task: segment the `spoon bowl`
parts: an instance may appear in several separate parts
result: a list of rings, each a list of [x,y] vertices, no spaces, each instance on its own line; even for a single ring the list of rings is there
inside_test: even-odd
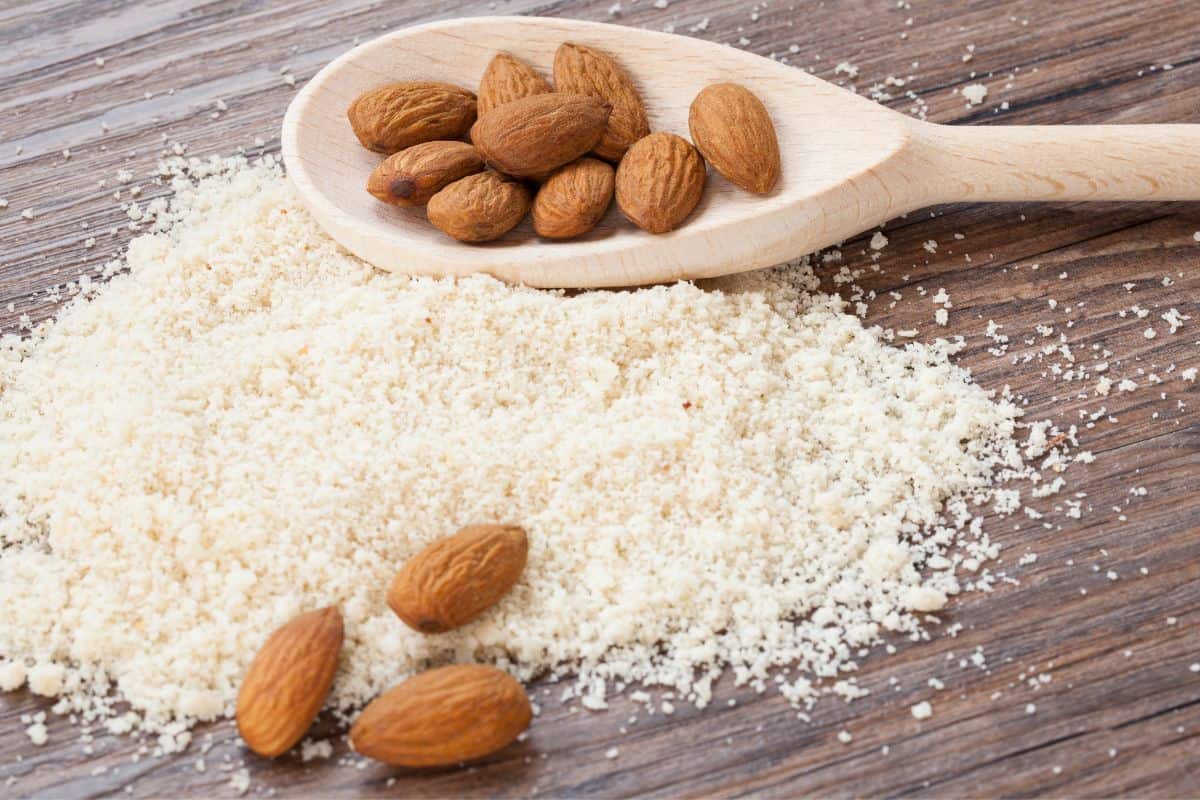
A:
[[[436,22],[396,31],[356,47],[322,69],[293,99],[282,126],[282,151],[288,173],[311,214],[340,245],[381,269],[408,274],[441,276],[486,273],[506,281],[541,287],[625,286],[718,276],[777,264],[839,242],[898,215],[930,204],[966,200],[1094,199],[1200,199],[1200,125],[948,128],[915,120],[792,67],[744,51],[691,38],[600,23],[532,17],[479,17]],[[540,240],[526,221],[499,241],[472,246],[449,239],[428,223],[423,208],[398,208],[379,202],[365,191],[366,179],[384,157],[360,147],[346,118],[346,109],[358,94],[391,81],[438,80],[474,89],[493,55],[506,51],[526,61],[549,79],[555,49],[568,40],[613,54],[639,87],[653,128],[688,136],[688,109],[697,92],[714,82],[740,82],[761,98],[776,125],[783,170],[776,188],[766,197],[743,192],[711,170],[701,204],[678,230],[654,236],[624,220],[614,206],[591,234],[565,243]]]

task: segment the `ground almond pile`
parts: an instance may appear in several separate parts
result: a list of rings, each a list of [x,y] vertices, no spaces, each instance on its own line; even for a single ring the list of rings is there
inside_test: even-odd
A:
[[[919,632],[918,612],[936,611],[959,588],[953,569],[963,558],[995,555],[973,519],[995,479],[1023,473],[1014,405],[994,400],[947,360],[949,347],[889,346],[817,287],[808,266],[800,265],[703,288],[688,284],[570,295],[507,286],[490,279],[430,280],[379,274],[335,246],[303,211],[277,166],[228,161],[176,176],[174,208],[156,207],[158,232],[134,240],[119,274],[23,342],[7,336],[0,361],[0,686],[63,696],[58,709],[104,719],[124,697],[136,712],[108,719],[110,729],[164,731],[230,713],[241,674],[268,631],[296,613],[336,602],[346,616],[347,649],[331,703],[348,711],[428,662],[493,659],[523,678],[571,671],[585,707],[602,707],[605,692],[637,681],[666,686],[703,705],[714,677],[732,667],[741,681],[766,682],[770,666],[794,664],[780,686],[798,705],[814,699],[816,676],[836,677],[887,631]],[[514,592],[478,622],[452,634],[428,637],[411,632],[385,607],[384,592],[395,570],[426,543],[474,522],[517,523],[529,530],[529,566]]]

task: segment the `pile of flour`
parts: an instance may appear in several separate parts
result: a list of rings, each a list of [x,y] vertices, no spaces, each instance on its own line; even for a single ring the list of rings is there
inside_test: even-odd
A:
[[[244,667],[269,631],[298,612],[337,603],[345,616],[347,645],[330,704],[347,712],[412,671],[447,660],[494,660],[523,678],[571,671],[585,706],[602,707],[604,692],[635,682],[662,685],[700,705],[723,669],[760,683],[775,665],[796,665],[781,687],[797,704],[812,700],[816,676],[835,677],[888,631],[913,631],[959,589],[954,568],[963,557],[994,554],[970,523],[997,477],[1021,472],[1015,406],[991,397],[948,361],[949,345],[892,347],[823,293],[805,264],[712,284],[566,294],[507,286],[492,279],[432,280],[382,274],[338,248],[306,214],[277,165],[230,160],[175,174],[175,201],[146,209],[147,226],[107,284],[94,286],[30,338],[6,337],[0,357],[0,684],[61,697],[57,710],[104,718],[124,698],[135,712],[109,720],[110,729],[165,730],[230,713]],[[480,620],[452,634],[424,637],[406,628],[384,605],[387,582],[405,559],[436,538],[478,521],[521,524],[530,534],[529,567],[513,592]]]

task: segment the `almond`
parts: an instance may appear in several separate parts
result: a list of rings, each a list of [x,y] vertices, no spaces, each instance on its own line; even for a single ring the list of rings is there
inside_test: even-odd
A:
[[[526,563],[528,547],[525,531],[521,527],[506,525],[476,525],[467,527],[426,547],[406,563],[393,579],[387,597],[388,606],[410,627],[424,633],[439,633],[456,628],[474,619],[497,602],[517,581]]]
[[[350,106],[347,113],[352,129],[362,145],[371,150],[388,154],[428,141],[458,139],[466,135],[476,118],[476,98],[469,90],[441,82],[418,81],[385,85],[361,94]]]
[[[433,195],[449,184],[466,176],[484,170],[483,161],[472,145],[459,141],[433,141],[419,144],[389,156],[372,172],[367,185],[368,191],[381,201],[399,206],[411,206],[424,205]]]
[[[614,190],[614,170],[608,163],[592,158],[584,158],[560,168],[548,178],[538,191],[532,207],[533,226],[538,235],[552,239],[568,239],[587,233],[598,223],[608,209]]]
[[[705,164],[697,150],[683,138],[670,133],[658,132],[641,139],[631,147],[617,169],[615,184],[616,199],[621,212],[635,224],[652,233],[665,233],[679,226],[699,203],[706,177]]]
[[[529,210],[532,198],[528,187],[493,171],[485,171],[455,181],[432,196],[427,205],[427,218],[436,227],[457,240],[465,242],[484,242],[497,239],[519,224]]]
[[[240,734],[250,749],[262,756],[272,758],[286,752],[303,737],[323,705],[333,682],[343,641],[343,620],[336,606],[296,616],[272,634],[252,661],[241,686],[236,704],[236,720]]]
[[[760,99],[743,86],[731,83],[720,83],[706,87],[693,99],[689,114],[689,128],[693,141],[705,159],[726,179],[745,190],[760,194],[768,194],[778,181],[781,169],[780,156],[776,133],[768,113]]]
[[[532,717],[531,705],[520,683],[503,671],[491,666],[464,664],[434,669],[412,677],[378,697],[363,710],[349,732],[351,745],[358,754],[395,766],[410,767],[447,766],[489,755],[510,743],[529,725]]]
[[[482,116],[492,109],[510,102],[529,96],[552,92],[551,87],[531,66],[507,53],[498,53],[491,61],[483,74],[478,91],[478,114]]]
[[[550,93],[530,96],[494,108],[481,117],[471,130],[471,139],[486,162],[494,168],[509,175],[523,178],[547,174],[556,168],[578,158],[593,148],[603,134],[611,107],[595,98],[576,94]]]
[[[645,107],[633,82],[624,70],[608,55],[583,45],[564,42],[557,50],[554,61],[553,74],[556,90],[596,97],[608,103],[612,109],[604,135],[594,149],[597,155],[612,162],[618,162],[632,144],[650,133]]]

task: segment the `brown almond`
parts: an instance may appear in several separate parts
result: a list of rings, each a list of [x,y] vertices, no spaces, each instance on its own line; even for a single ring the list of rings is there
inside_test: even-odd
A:
[[[481,116],[496,107],[529,96],[551,92],[551,86],[531,66],[507,53],[498,53],[491,61],[483,74],[478,91],[478,114]]]
[[[474,664],[462,664],[434,669],[412,677],[376,698],[362,711],[350,730],[351,745],[358,754],[395,766],[408,767],[448,766],[486,756],[506,746],[527,728],[532,718],[531,705],[521,684],[508,674],[494,667]]]
[[[388,154],[428,141],[459,139],[466,135],[476,118],[476,97],[470,91],[447,83],[423,81],[390,84],[367,91],[354,100],[347,112],[352,129],[362,145],[371,150]]]
[[[432,141],[410,147],[385,159],[371,174],[367,186],[368,191],[381,201],[398,206],[423,206],[433,195],[449,184],[466,176],[484,170],[484,163],[472,145],[459,141]]]
[[[720,83],[706,87],[693,99],[689,114],[689,129],[695,145],[709,164],[729,181],[748,191],[763,194],[770,192],[777,182],[781,171],[780,156],[776,132],[766,108],[758,97],[740,84]]]
[[[556,51],[553,68],[555,87],[558,92],[568,92],[596,97],[608,103],[612,109],[604,135],[594,149],[597,156],[618,163],[632,144],[651,132],[643,102],[631,78],[614,59],[602,52],[580,44],[564,43]]]
[[[649,232],[658,234],[667,232],[679,226],[695,208],[701,197],[706,177],[705,164],[697,150],[683,138],[670,133],[658,132],[641,139],[631,147],[617,169],[615,181],[615,193],[619,208],[628,219]]]
[[[518,526],[489,524],[464,527],[454,535],[441,539],[426,547],[406,563],[393,579],[387,597],[388,606],[410,627],[422,633],[439,633],[456,628],[474,619],[497,602],[517,581],[526,564],[528,545],[525,531]]]
[[[430,222],[441,231],[462,242],[484,242],[498,239],[522,221],[531,206],[532,198],[528,187],[491,170],[465,177],[452,183],[433,195],[427,205],[427,215]]]
[[[533,226],[538,235],[552,239],[568,239],[582,235],[595,227],[607,210],[614,192],[614,169],[607,162],[592,158],[584,158],[560,168],[548,178],[538,191],[532,207]]]
[[[333,682],[343,641],[343,620],[336,606],[296,616],[272,634],[252,661],[240,688],[236,706],[236,721],[240,734],[250,748],[261,756],[272,758],[286,752],[304,736],[323,705]]]
[[[480,117],[471,130],[471,139],[486,162],[494,168],[509,175],[525,178],[548,174],[559,166],[575,160],[593,148],[603,134],[610,111],[609,106],[593,97],[573,94],[551,93],[529,96],[497,107]]]

